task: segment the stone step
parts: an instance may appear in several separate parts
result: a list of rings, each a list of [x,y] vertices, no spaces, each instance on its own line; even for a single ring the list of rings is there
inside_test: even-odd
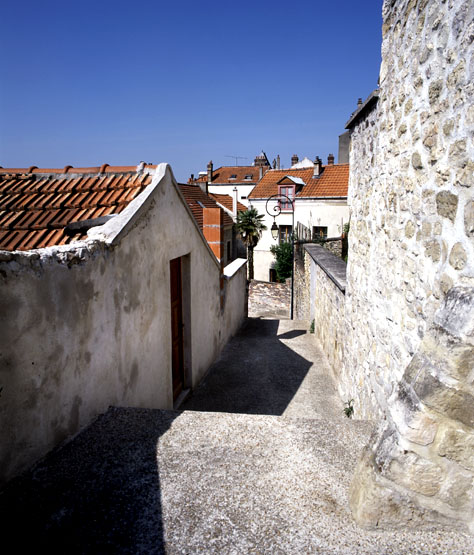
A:
[[[362,446],[367,440],[371,427],[367,422],[346,420],[337,421],[258,415],[112,408],[72,441],[48,457],[20,479],[10,484],[0,497],[0,516],[3,525],[2,542],[14,540],[18,552],[29,543],[36,549],[47,546],[48,552],[201,553],[401,553],[412,549],[419,553],[472,552],[472,539],[448,529],[422,529],[387,532],[368,532],[357,527],[351,519],[347,498],[349,483]]]

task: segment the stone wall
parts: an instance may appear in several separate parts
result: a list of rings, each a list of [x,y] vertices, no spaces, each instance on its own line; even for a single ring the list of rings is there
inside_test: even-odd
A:
[[[296,265],[298,269],[295,275],[295,318],[314,321],[314,331],[315,337],[319,342],[329,362],[337,381],[339,381],[343,357],[345,327],[344,323],[345,305],[345,274],[346,264],[338,257],[320,245],[306,244],[304,248],[304,258]]]
[[[355,399],[355,416],[378,419],[382,424],[362,460],[352,489],[351,506],[359,522],[372,526],[448,519],[473,530],[474,424],[473,416],[474,318],[474,142],[474,58],[473,54],[474,4],[468,0],[429,2],[425,0],[385,0],[383,10],[383,38],[380,89],[350,119],[351,138],[349,202],[351,210],[346,317],[346,349],[341,378],[342,395]]]

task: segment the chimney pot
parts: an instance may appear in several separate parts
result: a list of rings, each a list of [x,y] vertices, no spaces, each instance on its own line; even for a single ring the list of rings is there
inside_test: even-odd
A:
[[[291,159],[291,164],[292,166],[298,163],[299,159],[297,154],[294,154]]]
[[[322,171],[322,160],[318,157],[320,156],[316,156],[314,163],[314,166],[313,177],[318,177],[321,175]]]
[[[328,156],[327,163],[329,165],[333,165],[334,163],[335,158],[333,154],[329,154]]]
[[[357,106],[360,107],[363,103],[362,98],[358,98]]]

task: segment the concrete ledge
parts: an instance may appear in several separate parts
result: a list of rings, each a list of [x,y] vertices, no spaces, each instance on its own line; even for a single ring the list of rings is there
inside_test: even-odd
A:
[[[238,258],[233,261],[224,268],[223,272],[225,277],[229,279],[233,277],[240,269],[243,266],[247,263],[247,260],[242,258]]]
[[[340,290],[344,293],[347,285],[346,276],[346,263],[340,258],[321,246],[314,244],[305,244],[304,248],[308,253],[317,265],[321,268]]]

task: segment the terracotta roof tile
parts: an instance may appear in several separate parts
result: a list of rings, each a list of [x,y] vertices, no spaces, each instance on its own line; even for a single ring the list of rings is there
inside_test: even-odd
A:
[[[232,212],[233,208],[233,198],[229,195],[221,194],[209,193],[209,196],[213,199],[219,204],[223,206],[228,210]],[[247,207],[241,203],[237,201],[237,211],[246,211]]]
[[[204,192],[201,189],[198,185],[186,184],[179,184],[180,189],[193,215],[201,230],[203,229],[203,207],[212,208],[218,207],[217,202]],[[232,226],[233,222],[229,215],[224,211],[224,227]]]
[[[313,168],[296,170],[287,169],[285,170],[269,170],[258,183],[249,196],[250,199],[267,198],[274,194],[278,194],[278,184],[285,176],[289,176],[301,178],[305,184],[296,194],[296,198],[347,197],[349,173],[349,164],[339,164],[337,165],[327,165],[323,167],[322,174],[318,177],[313,177]]]
[[[0,250],[23,250],[70,243],[86,237],[85,231],[74,235],[65,234],[65,227],[72,222],[96,218],[106,214],[118,214],[139,194],[151,183],[152,177],[148,171],[138,175],[135,166],[103,166],[90,168],[74,168],[70,166],[59,169],[20,168],[16,169],[0,168]],[[156,166],[147,165],[145,169],[154,170]]]
[[[256,166],[222,166],[213,171],[212,180],[211,185],[223,184],[244,183],[251,185],[257,183],[260,177],[260,168]],[[194,182],[207,182],[207,175],[204,175],[197,178]],[[264,167],[263,169],[264,173],[268,168]],[[246,179],[246,176],[251,176],[250,179]]]

